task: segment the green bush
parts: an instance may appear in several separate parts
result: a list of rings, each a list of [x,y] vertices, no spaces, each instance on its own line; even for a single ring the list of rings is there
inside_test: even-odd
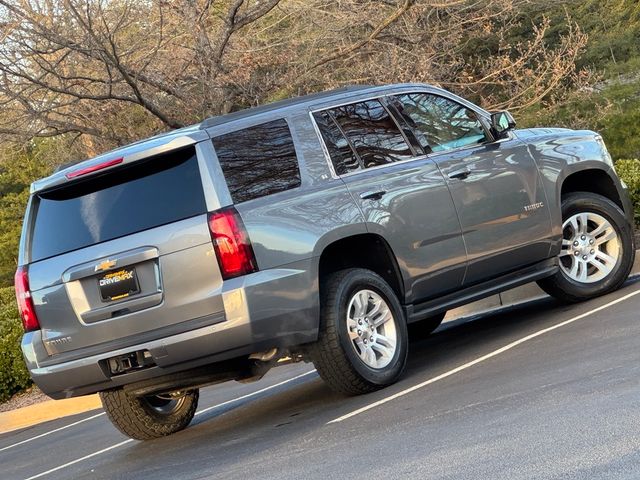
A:
[[[617,172],[620,177],[627,185],[629,189],[629,193],[634,206],[636,224],[640,225],[640,159],[621,159],[616,162],[615,167]]]
[[[0,402],[4,402],[14,394],[21,391],[31,385],[31,380],[23,359],[20,347],[20,342],[23,332],[22,326],[18,314],[13,287],[0,288]]]

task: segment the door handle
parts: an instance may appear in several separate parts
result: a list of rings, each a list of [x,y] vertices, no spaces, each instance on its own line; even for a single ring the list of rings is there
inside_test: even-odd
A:
[[[387,193],[386,190],[378,190],[376,191],[371,191],[365,192],[360,194],[360,198],[363,200],[379,200]]]
[[[465,169],[458,170],[448,174],[449,179],[458,179],[463,180],[467,178],[471,173],[471,171],[467,168],[463,168]]]

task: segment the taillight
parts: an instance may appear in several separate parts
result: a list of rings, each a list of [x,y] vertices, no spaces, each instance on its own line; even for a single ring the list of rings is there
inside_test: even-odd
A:
[[[65,175],[68,179],[72,179],[81,176],[89,174],[109,167],[123,163],[123,158],[117,158],[112,160],[106,161],[99,164],[88,167],[71,172]]]
[[[254,272],[258,270],[252,246],[244,225],[238,213],[234,207],[227,207],[209,214],[208,222],[210,231],[221,272],[223,278],[228,279]]]
[[[18,268],[15,274],[15,290],[18,307],[21,317],[24,330],[27,332],[41,329],[40,325],[36,316],[34,307],[29,288],[29,284],[27,270],[23,267],[18,267]]]

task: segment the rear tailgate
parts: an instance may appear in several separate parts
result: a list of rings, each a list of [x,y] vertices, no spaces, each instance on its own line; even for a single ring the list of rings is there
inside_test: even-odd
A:
[[[222,281],[208,228],[205,202],[195,150],[192,147],[114,169],[34,196],[34,217],[31,222],[29,280],[37,317],[41,325],[44,347],[50,356],[87,348],[96,353],[194,328],[194,321],[213,323],[224,319],[222,301],[219,294]]]

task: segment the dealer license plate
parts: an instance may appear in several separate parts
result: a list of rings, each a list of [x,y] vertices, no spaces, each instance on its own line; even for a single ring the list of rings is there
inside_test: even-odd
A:
[[[122,299],[137,294],[140,290],[136,272],[134,267],[111,271],[98,278],[98,284],[101,296],[103,301],[112,301]]]

